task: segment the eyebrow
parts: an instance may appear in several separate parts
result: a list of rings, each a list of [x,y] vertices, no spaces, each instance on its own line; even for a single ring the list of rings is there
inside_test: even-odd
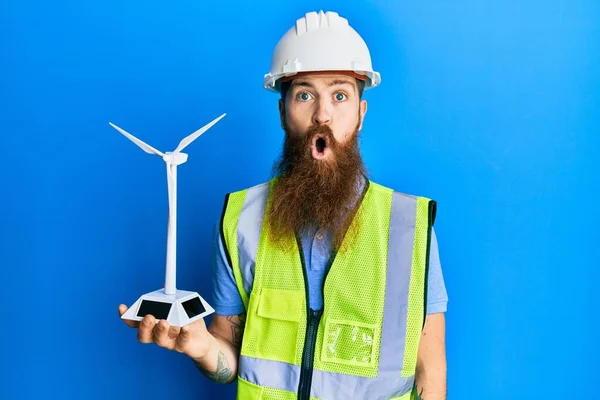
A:
[[[330,86],[346,84],[350,85],[354,87],[353,83],[349,80],[345,79],[334,79],[334,80],[330,82],[328,86]]]
[[[314,86],[310,83],[305,81],[299,81],[293,80],[291,86],[312,87],[311,88]]]

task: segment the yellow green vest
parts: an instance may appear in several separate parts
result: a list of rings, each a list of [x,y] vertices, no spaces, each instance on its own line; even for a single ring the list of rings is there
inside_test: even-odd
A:
[[[335,255],[323,287],[323,310],[315,312],[308,307],[306,273],[298,243],[292,243],[294,251],[282,251],[270,242],[263,221],[273,181],[227,195],[221,222],[222,241],[246,310],[246,322],[238,368],[238,400],[344,399],[411,399],[418,349],[426,311],[427,279],[430,237],[435,215],[435,202],[429,199],[402,194],[369,181],[356,215],[360,227],[350,248]]]

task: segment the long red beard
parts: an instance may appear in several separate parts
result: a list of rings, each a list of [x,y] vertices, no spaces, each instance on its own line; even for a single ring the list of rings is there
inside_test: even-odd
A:
[[[281,158],[275,165],[274,172],[278,177],[274,186],[267,212],[267,218],[271,241],[284,247],[290,244],[296,233],[312,229],[326,230],[330,234],[333,250],[339,250],[345,237],[352,236],[359,225],[353,223],[355,208],[361,198],[360,181],[365,174],[365,168],[359,151],[358,140],[358,124],[351,139],[345,144],[338,143],[328,125],[312,126],[304,135],[294,135],[284,126],[286,134],[283,151]],[[326,160],[317,160],[312,157],[311,146],[313,137],[319,134],[326,135],[328,146],[333,156]]]

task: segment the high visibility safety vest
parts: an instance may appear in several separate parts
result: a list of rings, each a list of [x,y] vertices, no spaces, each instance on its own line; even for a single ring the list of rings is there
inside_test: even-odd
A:
[[[322,288],[324,307],[318,311],[310,310],[307,276],[299,240],[293,243],[293,251],[285,251],[270,242],[263,220],[274,181],[226,195],[221,222],[221,236],[238,289],[246,310],[246,323],[238,366],[238,400],[288,400],[411,399],[420,337],[425,321],[430,238],[435,217],[436,203],[430,199],[403,194],[368,180],[356,216],[360,225],[350,247],[333,256]]]

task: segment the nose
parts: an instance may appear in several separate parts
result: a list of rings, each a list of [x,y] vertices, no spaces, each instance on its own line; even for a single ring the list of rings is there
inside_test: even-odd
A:
[[[316,102],[316,107],[315,111],[313,115],[313,123],[321,125],[324,124],[329,124],[331,121],[331,105],[326,100],[321,99]]]

